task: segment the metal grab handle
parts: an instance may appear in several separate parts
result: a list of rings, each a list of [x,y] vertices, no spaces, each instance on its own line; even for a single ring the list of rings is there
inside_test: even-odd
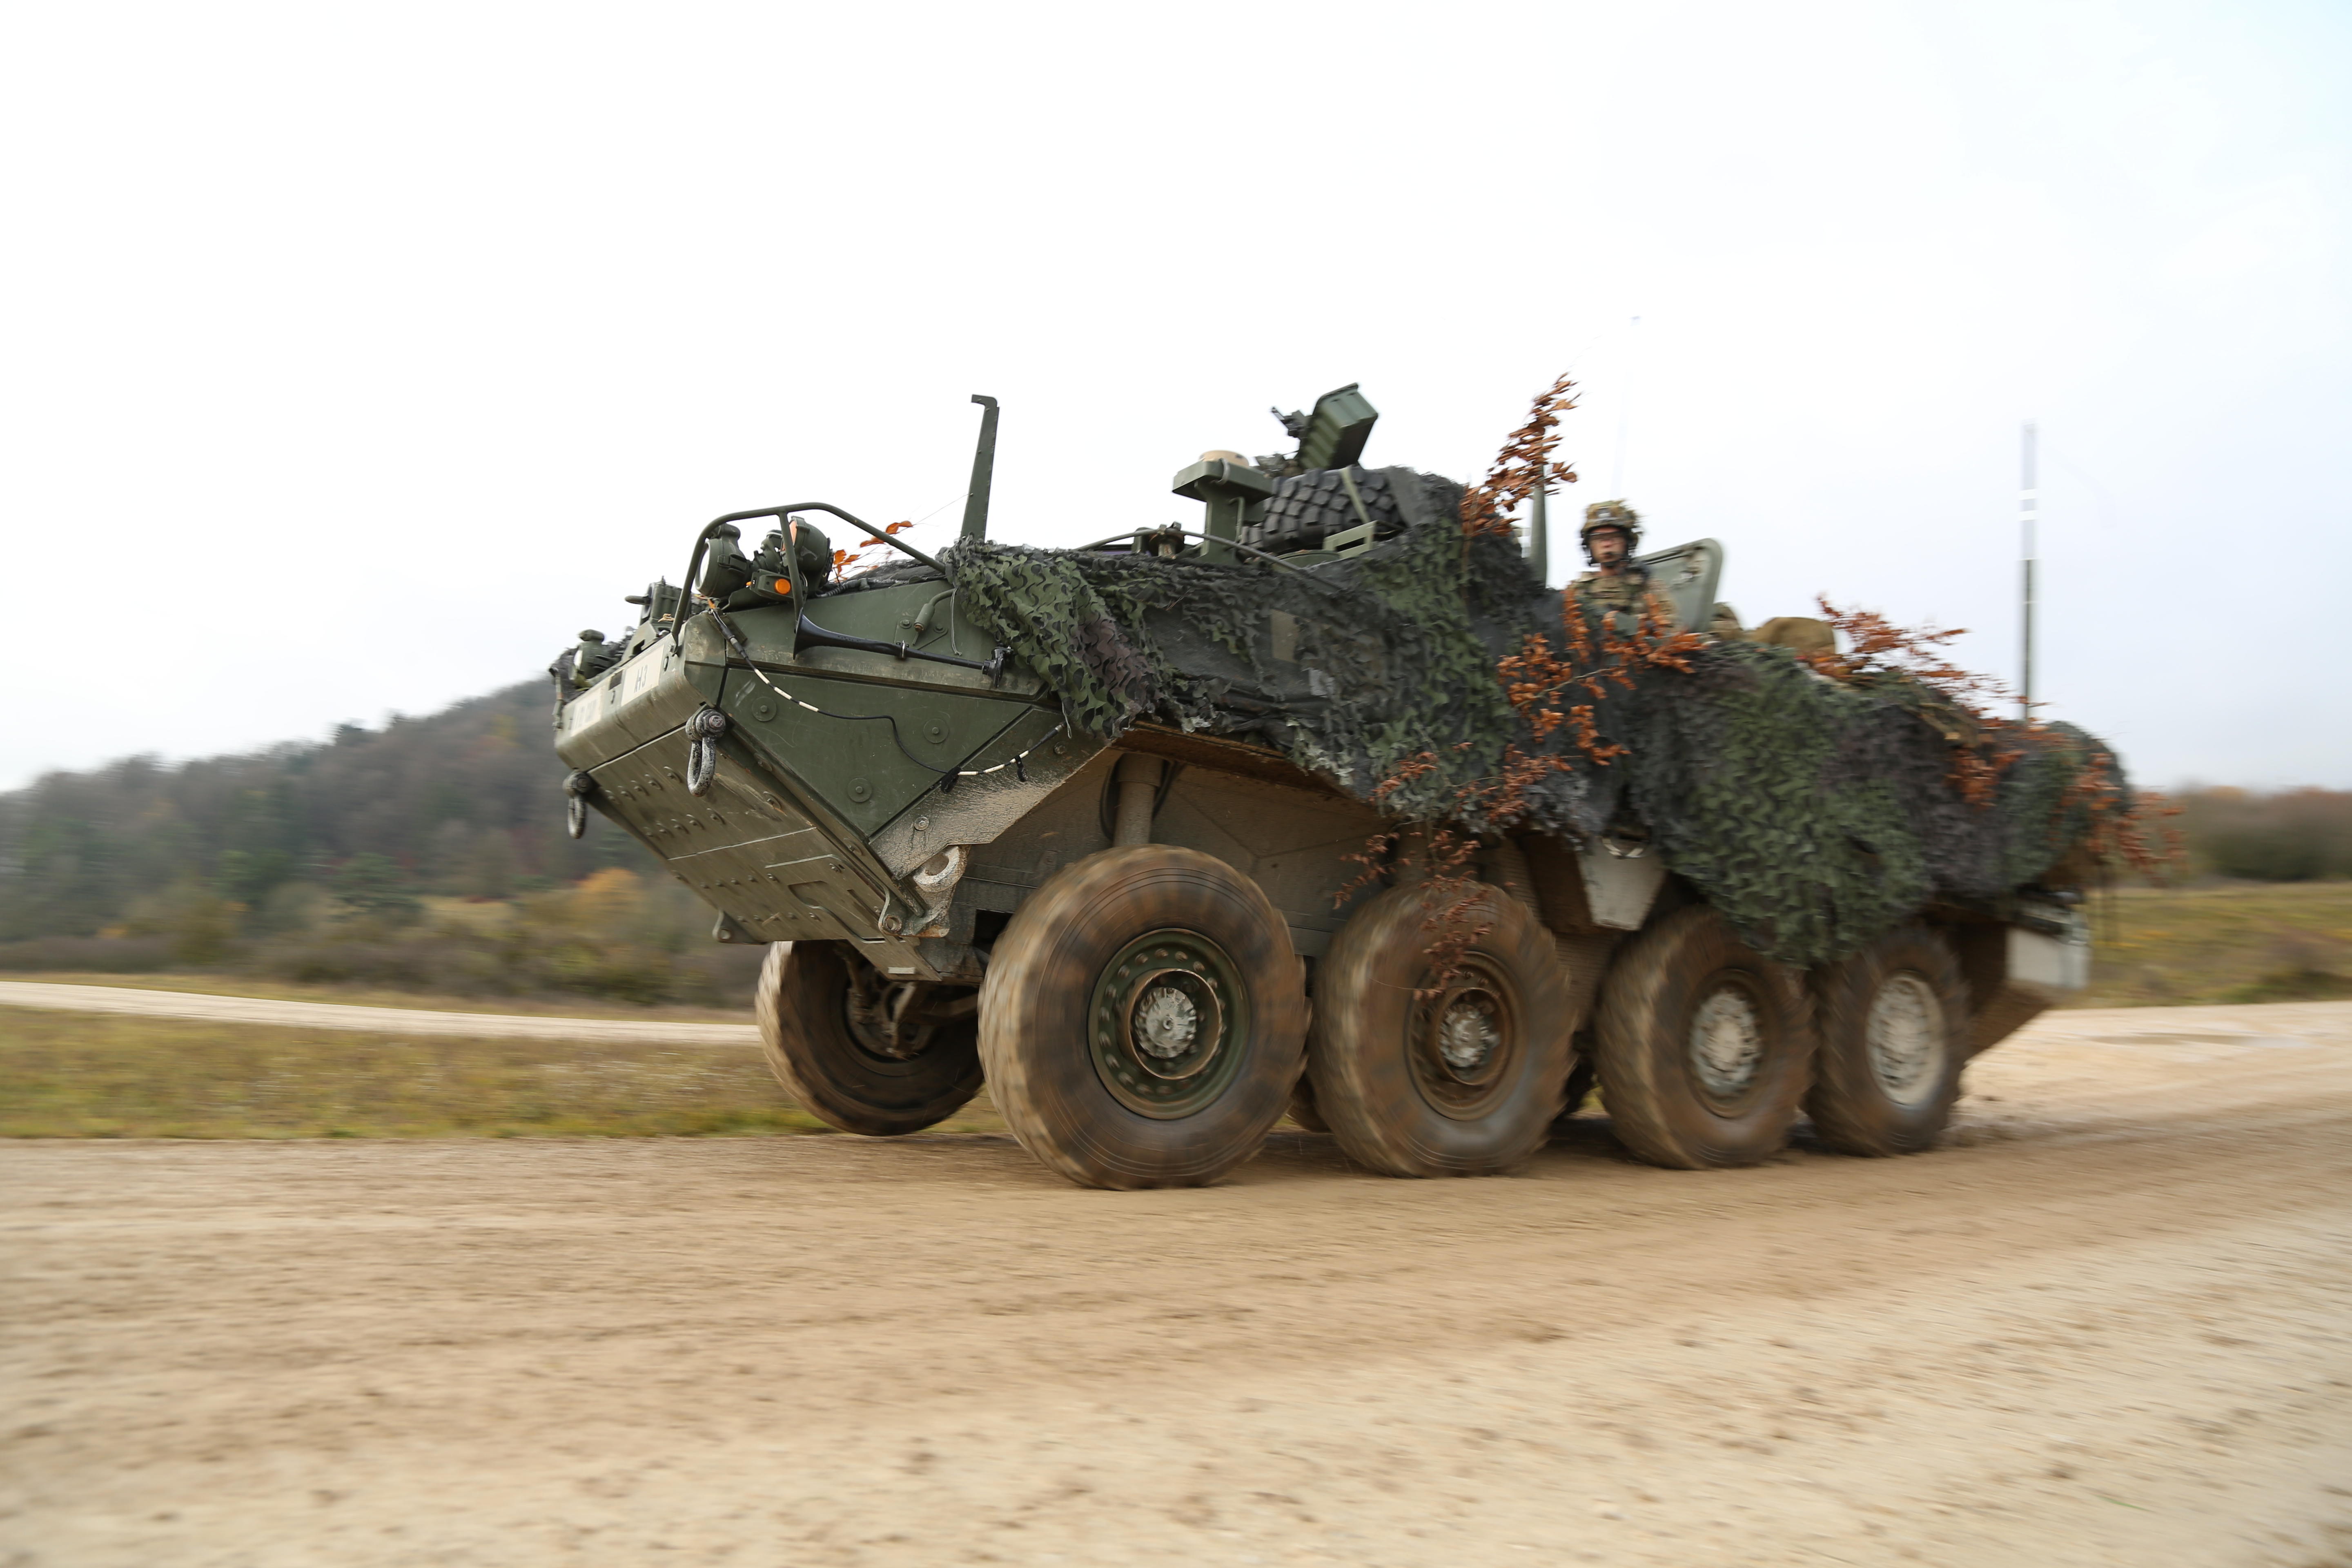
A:
[[[584,837],[587,817],[587,797],[597,791],[598,785],[593,776],[584,771],[575,770],[566,776],[562,786],[565,796],[567,835],[574,840]]]
[[[985,662],[927,652],[903,641],[896,643],[834,632],[814,624],[803,612],[798,618],[795,651],[803,644],[877,652],[900,659],[915,658],[975,669],[986,675],[992,686],[998,679],[1010,649],[996,647],[992,658]]]

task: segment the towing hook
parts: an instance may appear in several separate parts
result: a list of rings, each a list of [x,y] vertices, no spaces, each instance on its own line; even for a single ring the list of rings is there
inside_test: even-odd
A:
[[[583,771],[575,770],[565,776],[562,786],[565,797],[567,836],[574,839],[584,837],[587,814],[587,797],[596,793],[598,786],[593,775]]]
[[[730,727],[727,714],[705,706],[688,720],[684,727],[689,738],[689,744],[686,782],[689,794],[698,797],[707,795],[715,777],[719,754],[718,740]]]

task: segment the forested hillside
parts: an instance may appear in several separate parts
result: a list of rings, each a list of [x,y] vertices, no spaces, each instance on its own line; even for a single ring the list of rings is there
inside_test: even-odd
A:
[[[630,839],[593,815],[585,839],[566,836],[544,682],[529,682],[374,731],[346,725],[331,740],[172,765],[137,757],[87,773],[53,774],[0,799],[0,968],[26,971],[241,970],[284,979],[479,994],[570,993],[642,1002],[740,1004],[758,953],[710,941],[711,913]]]
[[[589,837],[574,842],[564,834],[560,764],[550,745],[548,685],[524,682],[424,718],[395,718],[381,731],[344,725],[331,740],[171,765],[136,756],[89,773],[58,773],[0,798],[0,940],[95,933],[135,918],[143,904],[170,896],[216,895],[268,924],[271,909],[300,886],[346,891],[364,901],[427,892],[496,898],[557,885],[640,856],[625,837],[593,816]]]

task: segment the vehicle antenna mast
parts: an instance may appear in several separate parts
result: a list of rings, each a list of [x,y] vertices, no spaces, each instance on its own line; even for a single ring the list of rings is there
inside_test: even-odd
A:
[[[964,540],[985,539],[990,505],[999,415],[997,400],[992,396],[974,395],[970,401],[983,407],[981,429],[976,446],[961,536]]]

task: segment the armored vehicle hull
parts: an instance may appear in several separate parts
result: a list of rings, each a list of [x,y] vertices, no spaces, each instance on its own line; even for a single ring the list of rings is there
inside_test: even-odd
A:
[[[1823,900],[1862,910],[1860,893],[1800,890],[1779,915],[1691,817],[1706,789],[1585,768],[1529,818],[1467,826],[1475,858],[1449,870],[1397,839],[1401,794],[1378,765],[1454,725],[1477,744],[1476,668],[1561,602],[1532,578],[1444,590],[1463,608],[1450,632],[1406,595],[1451,490],[1406,470],[1312,469],[1289,485],[1219,454],[1177,476],[1212,510],[1206,531],[1154,530],[1089,554],[968,545],[835,584],[796,555],[809,507],[767,509],[783,525],[757,563],[719,550],[691,600],[657,584],[625,645],[587,641],[558,665],[557,736],[576,827],[593,810],[625,830],[717,910],[719,940],[768,944],[757,1008],[764,1043],[781,1080],[813,1113],[846,1131],[887,1136],[936,1124],[986,1085],[1024,1148],[1075,1182],[1114,1188],[1202,1183],[1247,1158],[1283,1113],[1334,1135],[1369,1169],[1402,1176],[1499,1173],[1524,1163],[1599,1079],[1617,1131],[1643,1158],[1680,1168],[1754,1163],[1779,1148],[1803,1112],[1833,1146],[1875,1155],[1931,1148],[1949,1115],[1964,1062],[2084,981],[2086,945],[2053,847],[2027,856],[2006,838],[1963,867],[1935,840],[1916,889],[1843,922],[1804,912]],[[1724,553],[1711,540],[1646,558],[1683,626],[1707,626]],[[1727,651],[1707,689],[1810,693],[1786,649]],[[1349,706],[1351,690],[1406,690],[1450,658],[1466,685],[1422,705],[1436,728],[1410,733],[1412,713]],[[1882,835],[1858,852],[1885,880],[1899,874],[1899,845]],[[1369,428],[1360,395],[1338,408]]]

